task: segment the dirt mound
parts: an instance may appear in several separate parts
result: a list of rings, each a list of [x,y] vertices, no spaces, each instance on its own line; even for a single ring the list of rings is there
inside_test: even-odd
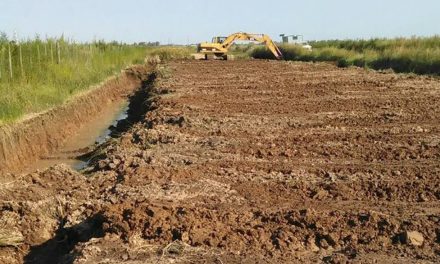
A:
[[[37,246],[44,243],[52,238],[55,230],[68,221],[74,222],[79,220],[81,216],[67,215],[67,212],[71,212],[76,210],[80,207],[81,203],[87,200],[88,186],[86,178],[80,174],[63,165],[59,165],[41,173],[34,173],[4,184],[0,185],[0,244],[7,246],[21,246],[21,250],[13,250],[13,248],[1,248],[0,262],[5,263],[19,263],[24,253],[33,246]],[[4,251],[8,252],[6,255]]]
[[[145,87],[144,96],[148,100],[141,100],[136,111],[143,113],[116,137],[91,153],[93,160],[86,177],[60,167],[35,175],[54,185],[46,190],[74,200],[65,210],[65,221],[45,222],[59,224],[48,241],[28,250],[25,260],[48,257],[47,249],[54,249],[52,242],[67,239],[55,261],[69,263],[143,263],[147,262],[168,263],[290,263],[294,262],[355,263],[435,263],[440,261],[440,146],[438,121],[440,117],[438,79],[390,74],[380,74],[356,68],[340,69],[332,65],[257,61],[183,61],[171,63],[157,72],[158,79]],[[52,183],[51,174],[57,179],[64,177],[78,185],[74,189]],[[10,247],[2,249],[0,255],[17,254],[18,250]],[[20,191],[11,190],[5,197],[20,197]],[[31,190],[37,183],[29,182],[26,191]]]

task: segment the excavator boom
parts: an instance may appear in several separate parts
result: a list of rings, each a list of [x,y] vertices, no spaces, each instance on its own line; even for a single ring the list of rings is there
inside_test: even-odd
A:
[[[208,56],[208,54],[213,54],[219,57],[227,58],[226,57],[229,49],[235,41],[239,40],[246,41],[254,41],[260,43],[265,44],[274,55],[278,59],[282,59],[283,55],[277,46],[268,35],[262,34],[254,34],[239,32],[240,33],[235,33],[225,38],[221,37],[214,37],[212,43],[202,43],[198,45],[198,52],[204,54],[206,59]]]

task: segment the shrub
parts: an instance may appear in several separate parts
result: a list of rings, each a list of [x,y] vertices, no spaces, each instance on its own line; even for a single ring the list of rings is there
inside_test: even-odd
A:
[[[155,56],[157,55],[162,60],[185,59],[187,59],[191,58],[191,54],[195,52],[196,51],[192,48],[188,47],[158,47],[160,48],[156,48],[150,52],[149,56]]]
[[[378,39],[362,40],[333,40],[312,42],[313,52],[304,49],[298,45],[281,45],[280,48],[286,60],[309,61],[330,61],[334,62],[341,67],[355,66],[362,67],[367,67],[378,70],[385,69],[392,69],[397,72],[410,72],[420,74],[427,74],[440,75],[440,35],[428,38],[415,38]],[[249,52],[250,56],[255,58],[270,59],[275,58],[265,47],[259,46],[254,48]]]

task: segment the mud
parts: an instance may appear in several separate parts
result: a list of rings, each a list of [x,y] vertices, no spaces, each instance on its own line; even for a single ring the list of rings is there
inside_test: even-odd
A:
[[[0,248],[0,262],[15,263],[315,263],[438,263],[440,259],[440,106],[440,80],[435,78],[379,73],[356,68],[340,69],[328,64],[320,64],[256,61],[180,61],[159,67],[154,77],[145,82],[131,115],[130,124],[119,126],[118,135],[90,153],[93,162],[83,175],[61,165],[23,177],[0,187],[0,240],[4,231],[21,242]]]
[[[31,172],[38,170],[42,170],[61,163],[66,164],[75,170],[79,171],[85,168],[88,164],[88,159],[81,159],[81,156],[85,154],[94,147],[107,141],[110,137],[112,130],[119,122],[127,118],[128,102],[122,96],[121,99],[111,103],[96,116],[86,123],[71,137],[66,140],[65,144],[53,153],[42,157],[35,162],[30,163],[30,165],[21,169],[22,173]]]

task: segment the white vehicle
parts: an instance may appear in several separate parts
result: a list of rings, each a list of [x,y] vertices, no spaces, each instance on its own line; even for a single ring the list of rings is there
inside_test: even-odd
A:
[[[311,51],[312,51],[312,46],[308,44],[302,44],[302,46],[303,48],[308,50]]]
[[[312,50],[312,46],[308,44],[308,43],[304,41],[303,35],[290,35],[280,34],[280,36],[282,39],[282,43],[285,44],[294,44],[302,46],[303,48],[308,50],[310,51]]]

